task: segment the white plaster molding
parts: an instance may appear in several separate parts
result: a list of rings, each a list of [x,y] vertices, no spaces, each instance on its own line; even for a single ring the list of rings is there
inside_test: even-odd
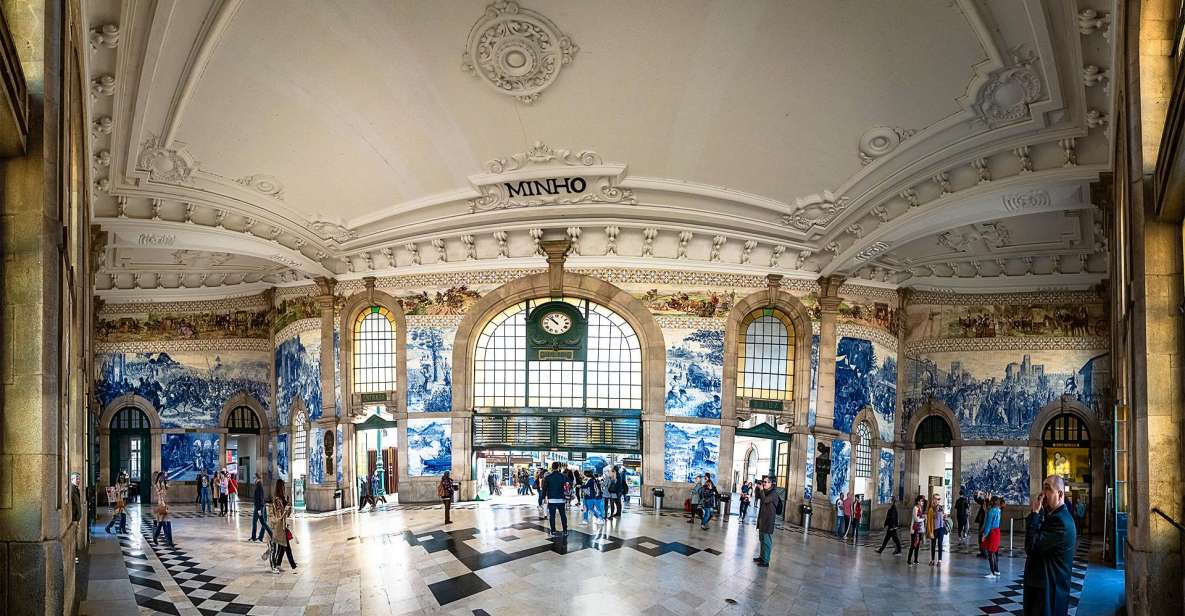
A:
[[[484,15],[471,27],[462,61],[462,69],[484,80],[500,93],[512,96],[526,104],[534,103],[543,91],[554,83],[565,65],[571,63],[580,48],[549,19],[540,13],[522,7],[513,0],[497,0],[486,7]]]
[[[198,46],[193,50],[187,60],[180,83],[180,88],[175,92],[161,130],[159,145],[163,148],[168,148],[173,142],[186,109],[197,87],[213,54],[241,5],[243,0],[215,0],[212,5],[209,16],[197,38]]]
[[[274,335],[273,340],[273,345],[276,349],[283,343],[305,331],[320,331],[321,327],[321,318],[317,317],[316,318],[300,319],[289,324]]]
[[[96,289],[95,294],[106,301],[114,303],[136,303],[159,302],[163,303],[226,299],[228,295],[256,295],[272,287],[270,282],[256,282],[227,286],[167,289],[160,288],[150,289]]]
[[[570,150],[553,148],[537,141],[524,152],[486,162],[486,172],[469,176],[469,181],[481,196],[468,200],[472,212],[547,205],[568,205],[582,203],[609,203],[632,204],[638,202],[632,191],[618,186],[625,169],[625,164],[605,164],[598,153],[588,150],[576,152]],[[563,193],[555,192],[544,193],[536,189],[545,185],[553,185],[563,180]],[[527,192],[515,194],[516,189],[525,188]]]

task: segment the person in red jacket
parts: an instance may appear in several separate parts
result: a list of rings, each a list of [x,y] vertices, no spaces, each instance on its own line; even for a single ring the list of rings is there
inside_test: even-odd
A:
[[[227,488],[229,504],[229,511],[232,516],[237,516],[237,510],[238,493],[237,484],[237,473],[230,473],[229,475]]]

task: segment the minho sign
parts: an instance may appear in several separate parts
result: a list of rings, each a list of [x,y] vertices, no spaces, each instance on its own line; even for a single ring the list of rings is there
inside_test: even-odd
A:
[[[523,180],[515,182],[507,182],[503,183],[508,198],[525,197],[534,197],[564,195],[580,195],[586,191],[588,184],[583,177],[568,177],[566,178],[551,178],[540,180]]]

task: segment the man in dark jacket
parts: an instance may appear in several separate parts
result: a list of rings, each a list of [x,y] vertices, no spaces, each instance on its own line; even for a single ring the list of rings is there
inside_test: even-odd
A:
[[[895,497],[891,497],[884,523],[885,536],[881,546],[875,551],[879,554],[883,552],[891,538],[895,545],[895,550],[894,555],[899,555],[901,552],[901,545],[898,535],[898,513],[896,509],[896,501]]]
[[[1068,611],[1072,568],[1076,542],[1076,530],[1073,519],[1065,503],[1065,484],[1061,476],[1051,475],[1044,480],[1040,498],[1034,497],[1031,512],[1026,521],[1026,538],[1025,547],[1027,558],[1025,565],[1023,603],[1025,616],[1065,616]]]
[[[271,536],[272,532],[267,523],[266,510],[265,494],[260,472],[256,472],[254,477],[253,496],[252,533],[250,541],[263,541],[264,532]],[[257,537],[256,531],[257,529],[257,521],[261,524],[262,528]]]
[[[569,481],[561,470],[560,462],[552,462],[551,471],[545,478],[543,484],[543,490],[547,502],[550,532],[552,537],[560,536],[556,531],[555,520],[557,511],[561,520],[564,536],[569,531],[566,516],[566,495],[570,487]]]
[[[760,505],[757,517],[757,525],[760,541],[760,552],[758,557],[754,559],[759,567],[768,567],[772,552],[776,513],[780,498],[772,480],[764,476],[759,486],[755,486],[755,493],[760,500]]]

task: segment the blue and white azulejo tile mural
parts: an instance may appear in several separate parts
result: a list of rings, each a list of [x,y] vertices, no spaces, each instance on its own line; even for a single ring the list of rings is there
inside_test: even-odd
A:
[[[407,412],[450,412],[452,404],[451,390],[452,380],[452,361],[453,342],[457,328],[447,327],[410,327],[407,333],[406,356],[407,376]]]
[[[426,419],[407,419],[408,458],[408,475],[412,477],[425,476],[437,476],[452,469],[451,419],[444,419],[430,418]]]
[[[818,387],[819,344],[819,336],[815,334],[812,338],[811,355],[810,359],[811,379],[807,422],[809,426],[814,426],[816,422]]]
[[[343,448],[344,434],[343,427],[339,425],[336,430],[335,466],[336,472],[336,480],[339,485],[343,481]]]
[[[308,458],[308,475],[310,484],[322,484],[325,480],[324,455],[324,438],[325,430],[322,428],[315,428],[310,431],[310,442]]]
[[[342,409],[341,400],[341,392],[342,382],[340,370],[341,365],[340,350],[340,330],[335,327],[333,335],[333,345],[335,384],[335,416],[340,417]]]
[[[710,473],[715,477],[717,473],[721,434],[721,428],[716,425],[711,425],[676,422],[666,422],[664,433],[664,480],[674,482],[692,482],[697,474]]]
[[[275,351],[276,390],[278,426],[286,428],[289,424],[293,404],[298,399],[302,401],[307,411],[310,420],[317,420],[322,414],[321,380],[320,371],[321,362],[320,357],[321,343],[320,328],[313,330],[305,330],[277,345]]]
[[[846,440],[832,440],[831,458],[830,483],[828,495],[829,501],[833,503],[841,493],[846,493],[850,490],[849,469],[851,458],[851,443]]]
[[[877,504],[885,504],[889,502],[893,495],[893,483],[894,461],[895,455],[893,450],[881,448],[879,454],[877,481]]]
[[[277,434],[276,441],[276,452],[275,454],[277,478],[289,481],[289,434],[285,433]]]
[[[721,415],[721,388],[723,369],[723,331],[706,329],[675,329],[663,331],[667,345],[665,410],[667,415],[718,419]]]
[[[1008,504],[1028,504],[1030,488],[1028,447],[1017,447],[968,446],[961,448],[961,464],[960,489],[965,494],[973,495],[977,491],[991,491],[993,495],[1003,496]]]
[[[870,407],[875,411],[881,442],[893,442],[895,424],[897,366],[896,353],[886,347],[861,338],[842,337],[838,344],[836,357],[835,405],[833,428],[850,434],[854,418],[863,408]]]
[[[243,351],[210,351],[205,352],[151,353],[111,353],[101,355],[98,361],[99,368],[95,386],[95,394],[100,405],[104,407],[120,395],[135,394],[145,399],[159,412],[162,428],[216,428],[223,405],[234,395],[245,393],[253,397],[265,411],[269,409],[271,369],[266,353]]]
[[[813,486],[815,478],[815,437],[812,433],[807,435],[806,456],[805,471],[804,492],[803,496],[804,500],[809,502],[813,496]]]
[[[200,471],[205,471],[208,476],[220,469],[218,463],[221,452],[220,435],[215,433],[193,433],[171,434],[162,434],[161,466],[170,481],[195,481]]]

